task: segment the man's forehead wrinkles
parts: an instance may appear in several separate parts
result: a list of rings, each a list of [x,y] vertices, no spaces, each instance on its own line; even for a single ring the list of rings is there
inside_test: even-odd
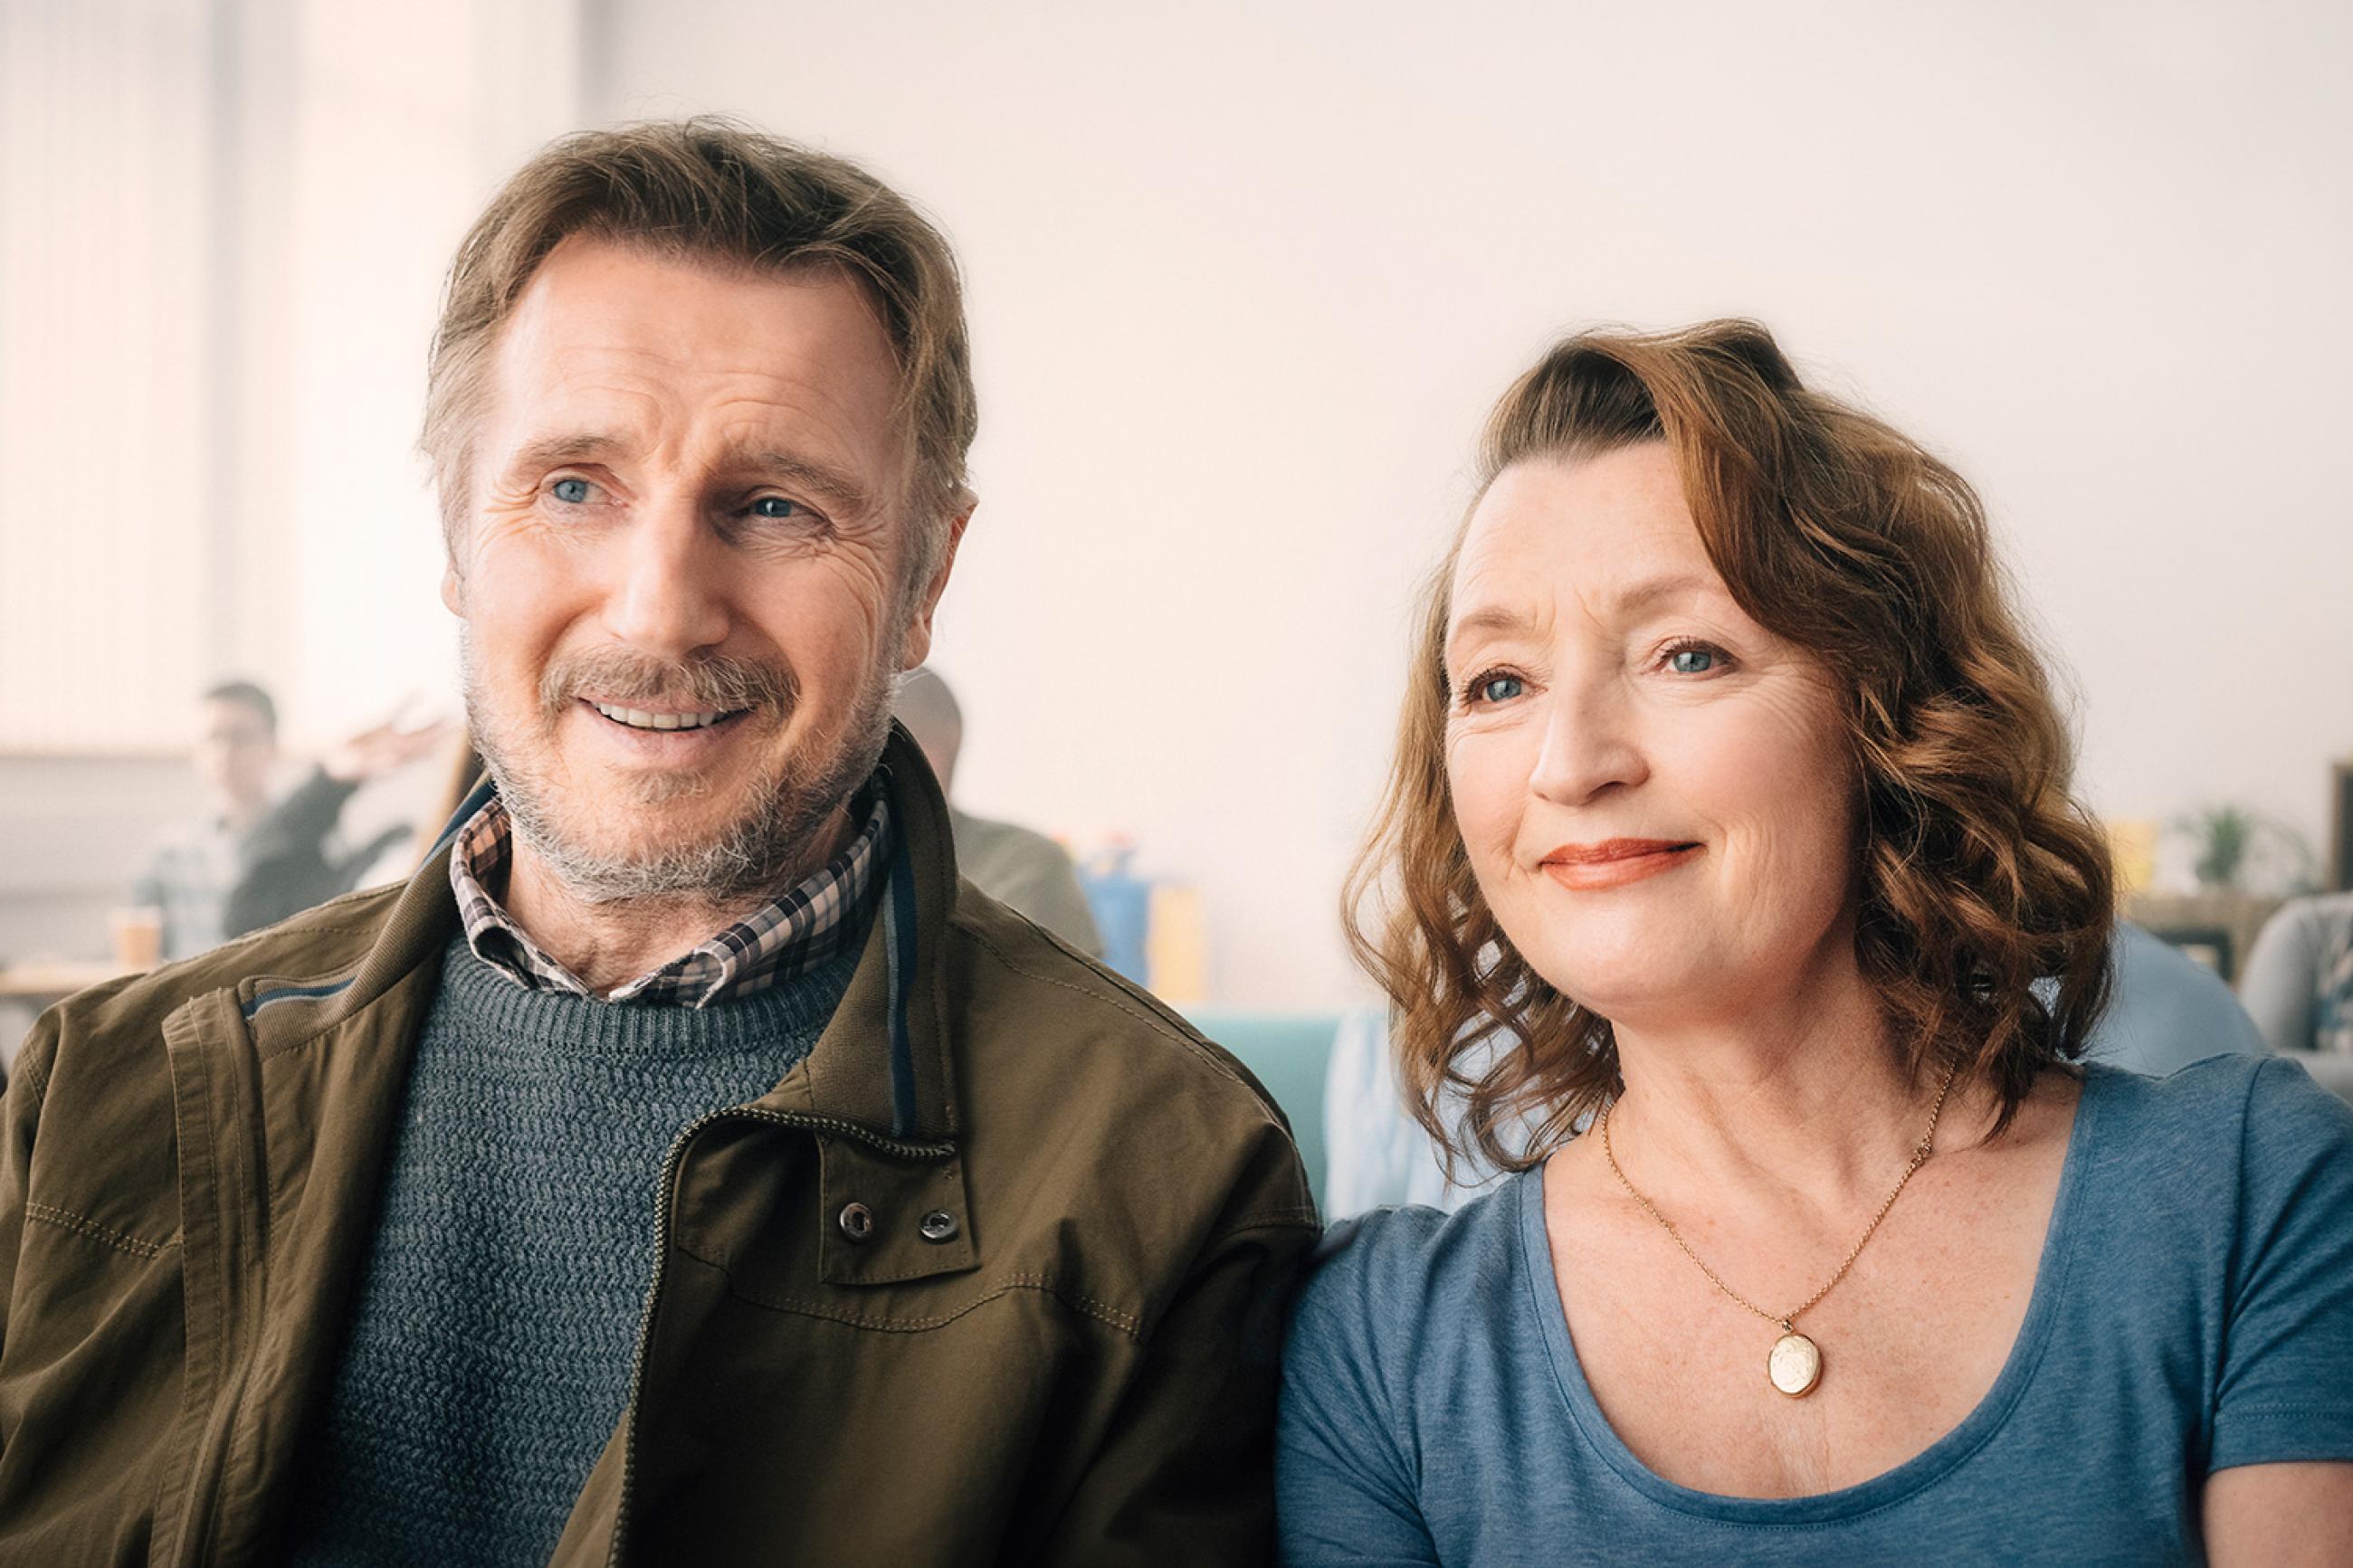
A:
[[[765,402],[776,402],[778,393],[807,396],[825,395],[826,382],[804,378],[789,363],[772,359],[737,357],[745,352],[732,344],[726,353],[703,345],[675,343],[652,345],[594,341],[580,341],[550,344],[545,363],[551,377],[560,383],[595,384],[608,377],[620,384],[640,379],[649,387],[670,387],[697,383],[715,395]]]

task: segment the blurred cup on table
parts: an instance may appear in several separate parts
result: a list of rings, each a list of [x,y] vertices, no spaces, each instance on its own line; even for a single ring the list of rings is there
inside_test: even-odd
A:
[[[2105,824],[2114,859],[2118,896],[2127,896],[2147,890],[2154,883],[2161,826],[2155,819],[2108,819]]]
[[[157,966],[162,961],[163,910],[151,906],[116,908],[110,912],[109,921],[114,962],[126,972],[142,972]]]

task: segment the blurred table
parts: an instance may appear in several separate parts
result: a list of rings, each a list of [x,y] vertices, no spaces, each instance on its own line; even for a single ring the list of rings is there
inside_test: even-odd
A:
[[[2145,929],[2209,963],[2225,982],[2233,984],[2260,928],[2284,900],[2275,897],[2257,897],[2232,890],[2214,890],[2189,894],[2131,893],[2124,900],[2123,914]]]
[[[37,961],[0,965],[0,1000],[23,1003],[38,1011],[77,992],[132,972],[111,961]]]
[[[37,960],[0,966],[0,1071],[13,1068],[15,1057],[26,1033],[41,1012],[68,995],[132,972],[121,964],[105,961]]]

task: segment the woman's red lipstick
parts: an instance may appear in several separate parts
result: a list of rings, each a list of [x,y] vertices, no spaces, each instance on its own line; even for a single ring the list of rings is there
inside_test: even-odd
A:
[[[1575,890],[1599,890],[1624,886],[1672,869],[1699,853],[1702,847],[1694,842],[1619,837],[1592,844],[1567,844],[1545,854],[1539,868],[1559,884]]]

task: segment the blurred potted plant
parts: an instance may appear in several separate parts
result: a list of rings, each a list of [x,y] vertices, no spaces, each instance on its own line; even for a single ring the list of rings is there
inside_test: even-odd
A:
[[[2175,820],[2175,829],[2187,838],[2193,856],[2192,870],[2201,889],[2211,891],[2249,891],[2291,894],[2309,889],[2316,867],[2311,850],[2300,834],[2286,825],[2240,805],[2226,803],[2201,806]]]

